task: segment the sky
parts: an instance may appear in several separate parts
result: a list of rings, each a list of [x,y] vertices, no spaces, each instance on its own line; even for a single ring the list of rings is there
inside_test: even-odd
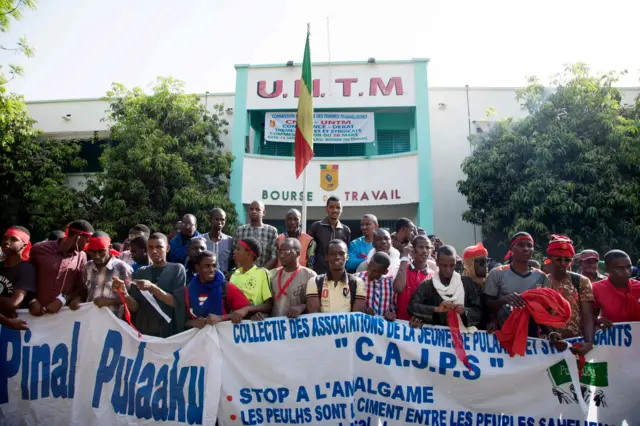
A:
[[[311,61],[328,61],[339,61],[429,58],[428,73],[430,86],[523,86],[528,75],[538,75],[544,83],[552,74],[562,71],[564,64],[581,61],[589,64],[594,71],[629,70],[620,82],[621,86],[640,86],[640,56],[636,54],[637,18],[640,14],[640,1],[511,0],[393,0],[389,1],[331,0],[318,1],[286,0],[38,0],[36,11],[26,11],[22,20],[13,24],[9,33],[0,34],[1,45],[8,46],[20,36],[26,36],[35,53],[35,58],[23,58],[3,51],[2,64],[15,63],[24,66],[25,74],[10,83],[10,90],[24,95],[27,100],[88,98],[103,97],[113,81],[148,89],[157,76],[171,76],[184,81],[188,92],[235,92],[235,64],[271,64],[302,60],[307,21],[311,26]]]

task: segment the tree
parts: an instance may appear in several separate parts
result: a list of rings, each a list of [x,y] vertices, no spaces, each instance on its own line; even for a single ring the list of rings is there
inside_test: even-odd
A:
[[[459,192],[466,196],[469,208],[462,216],[465,221],[482,227],[484,240],[506,252],[510,235],[518,231],[528,231],[536,237],[538,248],[544,250],[550,234],[560,233],[570,236],[578,249],[592,248],[602,253],[613,248],[623,249],[635,258],[639,255],[640,229],[640,142],[638,107],[623,105],[621,91],[613,87],[620,74],[613,72],[593,76],[585,64],[568,65],[563,74],[556,76],[550,89],[545,89],[535,77],[529,79],[529,84],[517,92],[517,99],[525,104],[530,115],[519,121],[508,119],[494,123],[489,132],[470,138],[476,150],[461,164],[466,178],[458,182]]]
[[[35,9],[35,0],[0,0],[0,32],[5,33],[9,32],[11,20],[21,20],[24,9]],[[28,44],[25,36],[19,38],[14,46],[0,45],[0,50],[21,54],[27,57],[31,57],[35,54],[33,50]],[[9,77],[4,72],[0,72],[0,85],[4,84],[18,76],[23,74],[23,68],[14,64],[8,64],[9,72]]]
[[[9,78],[0,69],[0,206],[0,227],[4,228],[16,224],[29,227],[37,236],[70,222],[76,209],[76,192],[66,186],[67,179],[63,169],[69,164],[80,166],[83,161],[76,159],[81,147],[73,141],[56,141],[42,138],[40,131],[35,128],[35,122],[30,116],[22,96],[8,93],[5,84],[23,71],[19,66],[9,65]],[[11,19],[20,19],[23,8],[34,8],[34,2],[30,0],[20,0],[16,1],[0,0],[0,30],[4,33],[8,32]],[[30,56],[34,54],[22,37],[15,48],[0,45],[1,50],[12,51]]]
[[[110,106],[108,117],[112,140],[104,145],[100,161],[104,170],[88,182],[84,204],[85,216],[91,220],[95,227],[122,237],[137,223],[145,223],[153,229],[168,231],[171,224],[188,212],[197,216],[201,231],[207,222],[208,212],[215,207],[222,207],[227,213],[229,230],[234,228],[236,215],[234,205],[228,198],[229,178],[233,157],[222,149],[221,135],[227,133],[228,122],[219,116],[224,106],[216,104],[214,113],[209,112],[201,103],[198,95],[184,94],[183,83],[170,78],[158,78],[152,94],[147,95],[140,88],[126,89],[122,84],[113,84],[106,98]]]

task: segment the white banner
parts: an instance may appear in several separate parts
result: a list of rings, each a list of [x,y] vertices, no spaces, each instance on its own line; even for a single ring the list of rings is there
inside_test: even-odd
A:
[[[165,340],[146,337],[142,339],[107,310],[85,305],[77,312],[66,311],[41,318],[25,317],[32,331],[20,332],[0,328],[0,424],[86,425],[95,424],[213,424],[218,412],[220,425],[265,425],[269,424],[386,426],[399,425],[478,426],[559,426],[640,425],[640,394],[636,391],[640,370],[636,357],[640,348],[640,323],[620,324],[596,335],[596,348],[588,354],[582,376],[578,375],[577,360],[568,352],[558,354],[543,340],[529,340],[526,357],[509,357],[493,336],[483,332],[464,335],[464,344],[471,367],[468,371],[456,357],[447,328],[410,329],[405,322],[392,323],[363,314],[310,315],[296,319],[276,318],[261,322],[225,323],[198,331],[192,330]]]
[[[119,424],[213,424],[216,420],[220,388],[221,358],[217,334],[213,327],[185,332],[167,339],[160,339],[148,336],[142,338],[125,323],[119,320],[107,309],[100,309],[89,303],[75,312],[65,310],[57,314],[37,318],[24,314],[31,330],[23,332],[0,328],[0,425],[96,425]]]
[[[375,130],[374,113],[362,112],[323,112],[314,114],[314,126],[313,143],[366,143],[375,141]],[[265,132],[264,136],[266,141],[293,143],[295,139],[296,125],[296,112],[270,112],[265,114]]]

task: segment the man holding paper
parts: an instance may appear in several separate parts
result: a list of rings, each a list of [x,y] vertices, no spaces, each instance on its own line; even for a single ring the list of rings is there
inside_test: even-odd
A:
[[[133,276],[133,282],[128,291],[124,282],[116,278],[113,279],[113,289],[124,293],[126,303],[130,311],[136,313],[134,324],[140,333],[153,336],[165,338],[184,331],[186,320],[185,283],[186,277],[184,265],[166,262],[166,257],[169,247],[166,235],[159,233],[154,233],[149,237],[147,253],[153,264],[139,268]]]

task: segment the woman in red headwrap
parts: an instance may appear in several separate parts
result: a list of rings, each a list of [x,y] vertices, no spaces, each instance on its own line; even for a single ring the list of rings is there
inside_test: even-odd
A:
[[[594,295],[591,283],[588,278],[570,271],[570,266],[575,255],[575,250],[569,237],[558,235],[552,235],[547,250],[550,272],[545,286],[558,291],[569,304],[571,308],[571,315],[569,320],[563,328],[554,330],[564,338],[570,338],[580,336],[584,336],[584,342],[578,350],[583,355],[592,349],[595,331],[594,310]]]
[[[16,309],[27,307],[28,299],[36,292],[36,281],[35,268],[28,261],[31,247],[29,230],[19,226],[13,226],[6,231],[2,239],[2,251],[6,257],[0,263],[0,313],[4,318],[1,323],[8,327],[22,329],[24,321],[16,319]]]

